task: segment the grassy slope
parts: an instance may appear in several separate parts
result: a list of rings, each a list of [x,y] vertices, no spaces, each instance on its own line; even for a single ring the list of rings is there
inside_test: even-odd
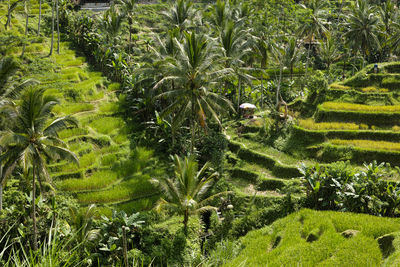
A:
[[[50,42],[49,38],[41,37],[27,45],[21,76],[25,78],[33,78],[41,82],[38,87],[46,89],[46,94],[57,96],[61,103],[54,108],[55,117],[71,115],[78,119],[80,128],[61,131],[60,136],[80,158],[80,165],[76,166],[67,162],[57,162],[49,165],[49,171],[56,185],[60,190],[72,192],[82,204],[95,203],[99,205],[108,204],[116,205],[126,210],[140,210],[150,208],[157,198],[157,194],[149,182],[150,176],[158,171],[146,171],[146,165],[153,163],[151,151],[141,148],[131,151],[127,127],[123,119],[119,114],[118,100],[115,93],[119,89],[119,85],[108,81],[101,73],[93,71],[85,62],[85,58],[77,56],[68,43],[62,42],[59,56],[55,51],[52,57],[48,57]],[[0,36],[8,34],[23,35],[23,15],[17,12],[13,17],[12,29],[6,32],[4,27],[0,27]],[[20,56],[21,46],[15,45],[7,50],[7,55]],[[37,17],[32,15],[29,26],[31,30],[36,29]],[[0,15],[4,14],[5,4],[0,4]],[[48,14],[49,10],[44,8],[43,12]],[[35,13],[36,2],[32,6]],[[104,213],[108,210],[103,208]]]
[[[368,215],[336,212],[303,210],[275,222],[270,226],[251,232],[241,239],[244,248],[239,255],[225,266],[325,266],[377,266],[383,264],[387,266],[398,266],[400,253],[400,228],[400,219],[381,218]],[[395,232],[393,244],[394,251],[388,256],[383,257],[377,238]],[[361,232],[350,238],[345,238],[340,234],[347,230],[356,230]]]

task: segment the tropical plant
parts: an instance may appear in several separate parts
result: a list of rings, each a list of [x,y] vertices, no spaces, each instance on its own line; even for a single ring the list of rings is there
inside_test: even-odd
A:
[[[224,60],[224,65],[226,69],[232,69],[238,79],[238,104],[237,108],[239,109],[240,102],[241,96],[241,82],[244,81],[248,84],[251,84],[252,76],[247,73],[247,69],[243,60],[246,56],[250,54],[251,50],[252,42],[252,37],[249,31],[244,29],[238,24],[232,21],[226,21],[223,29],[221,29],[219,36],[219,41],[222,48],[222,56]]]
[[[182,159],[178,155],[170,156],[174,162],[174,178],[163,177],[155,178],[152,180],[155,185],[159,186],[162,192],[162,196],[155,208],[159,210],[161,209],[170,210],[183,216],[184,233],[188,235],[188,226],[189,216],[198,213],[218,209],[215,207],[208,205],[208,202],[223,194],[227,194],[229,192],[223,192],[212,195],[209,195],[209,190],[214,179],[218,176],[218,172],[214,172],[209,175],[205,175],[209,166],[208,162],[198,171],[198,163],[194,160],[192,156],[186,157]]]
[[[293,70],[296,63],[300,60],[300,56],[302,55],[302,51],[298,46],[296,38],[293,37],[288,40],[288,42],[285,47],[284,56],[284,62],[285,66],[289,69],[290,74],[290,78],[293,79]]]
[[[116,212],[118,211],[113,210],[112,217],[110,218],[104,216],[102,217],[103,221],[100,229],[100,233],[103,239],[100,242],[100,250],[111,254],[111,258],[110,256],[108,261],[113,260],[115,265],[115,262],[121,262],[120,254],[122,254],[123,261],[125,266],[129,266],[128,261],[128,243],[132,243],[135,235],[135,231],[143,225],[144,221],[140,219],[140,213],[134,213],[129,216],[123,211]],[[110,264],[113,262],[107,262]]]
[[[169,24],[173,27],[174,27],[178,28],[180,32],[184,32],[183,31],[188,29],[189,28],[192,21],[195,17],[196,10],[194,9],[193,4],[191,0],[178,0],[170,7],[169,11],[161,13],[167,18]]]
[[[306,2],[308,4],[301,4],[300,7],[309,12],[306,17],[306,21],[299,29],[299,34],[305,38],[305,42],[308,42],[308,47],[306,72],[308,70],[309,60],[313,42],[317,38],[327,31],[326,25],[328,24],[326,19],[327,15],[327,1],[323,0],[311,0]]]
[[[339,50],[335,42],[330,33],[326,33],[326,37],[325,40],[320,40],[320,47],[319,54],[321,58],[325,63],[327,67],[328,73],[330,72],[330,68],[331,64],[338,60],[339,56]]]
[[[53,97],[44,95],[44,89],[29,89],[21,95],[20,102],[16,105],[11,105],[5,109],[10,118],[13,118],[13,125],[3,132],[0,141],[0,145],[7,149],[2,158],[21,162],[24,169],[32,168],[32,209],[33,231],[33,250],[37,250],[36,206],[36,179],[41,185],[42,177],[49,180],[49,177],[46,166],[46,160],[65,159],[78,163],[78,157],[66,148],[66,144],[58,138],[57,132],[71,125],[76,127],[76,121],[70,117],[63,117],[55,119],[48,123],[52,115],[51,110],[59,102]],[[41,192],[44,193],[43,189],[40,185]]]
[[[195,127],[196,121],[206,130],[206,114],[209,114],[221,125],[218,114],[224,113],[228,110],[233,109],[231,103],[221,95],[211,92],[211,88],[217,81],[222,79],[229,73],[229,69],[224,68],[220,68],[219,60],[215,52],[212,40],[203,35],[198,36],[194,32],[190,33],[185,32],[183,45],[175,39],[175,43],[178,48],[176,56],[171,60],[163,63],[163,67],[164,77],[154,85],[154,90],[168,81],[174,81],[175,88],[159,94],[156,98],[166,98],[171,100],[171,104],[162,111],[162,116],[173,114],[172,128],[176,129],[188,118],[190,123],[191,135],[191,152],[194,152],[195,132]],[[189,113],[188,117],[185,116]]]
[[[100,22],[101,27],[103,30],[105,34],[106,38],[106,42],[115,46],[118,42],[119,38],[119,34],[121,30],[123,21],[123,16],[113,4],[110,9],[105,12]]]
[[[347,30],[344,35],[348,44],[354,51],[359,50],[361,51],[365,60],[367,59],[368,55],[372,53],[374,49],[380,49],[380,44],[378,36],[380,32],[379,29],[380,24],[379,17],[375,13],[375,7],[369,4],[367,0],[357,0],[353,6],[352,6],[350,14],[348,14],[346,21],[344,24]]]
[[[21,54],[21,59],[24,55],[27,41],[26,39],[28,38],[28,32],[29,14],[29,10],[30,0],[25,0],[24,3],[25,22],[25,39],[23,43],[22,53]]]
[[[217,0],[211,9],[211,22],[214,27],[218,29],[222,29],[225,25],[226,22],[231,19],[232,11],[230,5],[230,1],[218,0]]]
[[[7,30],[9,25],[11,28],[11,16],[13,11],[17,8],[19,3],[23,2],[25,0],[20,0],[16,1],[11,4],[11,0],[8,1],[7,10],[7,18],[6,22],[4,26],[5,26],[5,30]]]
[[[136,8],[137,2],[137,0],[119,0],[116,4],[118,5],[117,6],[121,7],[122,11],[123,11],[123,15],[127,18],[129,27],[129,51],[133,50],[132,49],[132,36],[133,30],[132,25],[133,27],[134,12]]]

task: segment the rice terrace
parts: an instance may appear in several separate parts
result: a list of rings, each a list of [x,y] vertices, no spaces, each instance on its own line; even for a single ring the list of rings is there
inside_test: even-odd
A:
[[[0,266],[125,266],[400,266],[400,1],[394,0],[114,0],[0,0]]]

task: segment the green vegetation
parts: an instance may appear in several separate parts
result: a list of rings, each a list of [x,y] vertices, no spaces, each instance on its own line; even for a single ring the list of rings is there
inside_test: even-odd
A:
[[[296,262],[309,266],[322,265],[331,266],[370,265],[395,264],[395,258],[398,254],[399,246],[393,247],[394,253],[388,256],[387,252],[397,241],[399,223],[398,219],[381,218],[372,216],[341,212],[302,210],[283,219],[279,219],[271,225],[259,230],[251,232],[240,240],[244,248],[235,259],[225,264],[224,266],[237,266],[242,264],[254,266],[265,265],[289,265]],[[379,245],[379,239],[386,235],[393,236],[389,244]]]
[[[142,4],[132,0],[117,0],[100,12],[78,9],[73,2],[62,0],[12,0],[0,2],[0,178],[0,266],[41,266],[47,265],[84,266],[165,266],[342,265],[396,265],[398,260],[398,217],[400,213],[399,175],[400,157],[400,91],[400,35],[398,3],[393,1],[271,0],[195,2],[189,0],[159,1]]]

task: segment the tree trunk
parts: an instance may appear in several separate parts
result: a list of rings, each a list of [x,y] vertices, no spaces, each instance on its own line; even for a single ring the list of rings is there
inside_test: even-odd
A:
[[[276,107],[278,110],[279,106],[279,105],[280,99],[279,101],[280,91],[281,83],[282,79],[283,65],[284,64],[280,64],[280,68],[279,77],[276,93]],[[279,111],[279,110],[276,111],[280,112]]]
[[[264,99],[263,101],[264,92],[263,89],[264,91],[263,86],[263,78],[261,78],[261,101],[260,105],[262,109],[263,107],[263,103]]]
[[[4,184],[0,183],[0,212],[2,211],[3,201],[3,185]]]
[[[11,29],[11,17],[10,2],[12,0],[9,0],[8,3],[8,9],[7,20],[5,24],[5,30],[7,30],[9,24]]]
[[[195,154],[194,153],[194,149],[195,135],[195,111],[194,109],[195,105],[194,100],[195,102],[193,89],[192,87],[192,97],[191,102],[192,100],[191,106],[192,110],[191,119],[191,155]]]
[[[59,0],[56,0],[56,12],[57,28],[57,54],[61,53],[60,52],[60,37],[59,20]]]
[[[239,77],[238,80],[238,113],[240,109],[241,92],[241,82]]]
[[[129,52],[132,52],[132,23],[130,23],[129,26]]]
[[[184,233],[186,237],[188,234],[188,220],[189,214],[187,209],[186,208],[184,215],[184,222],[183,220],[184,228]]]
[[[25,32],[25,39],[26,39],[27,39],[28,31],[28,25],[29,19],[28,12],[27,1],[29,0],[25,0],[25,11],[26,15]],[[26,46],[26,40],[24,42],[24,43],[21,55],[22,58],[24,55],[25,50]]]
[[[123,238],[123,251],[124,263],[125,267],[129,267],[128,261],[127,250],[127,246],[126,231],[125,226],[122,226]]]
[[[37,34],[39,37],[40,33],[41,21],[41,17],[42,9],[41,11],[42,0],[39,0],[39,11],[38,26],[38,30]]]
[[[52,3],[52,15],[51,32],[52,32],[51,37],[51,45],[49,55],[50,56],[52,55],[54,42],[54,13],[55,5],[54,1],[56,0],[53,0]]]
[[[37,251],[38,247],[37,246],[37,234],[36,215],[36,190],[35,171],[35,167],[33,167],[33,171],[32,188],[32,211],[33,229],[33,251]]]

